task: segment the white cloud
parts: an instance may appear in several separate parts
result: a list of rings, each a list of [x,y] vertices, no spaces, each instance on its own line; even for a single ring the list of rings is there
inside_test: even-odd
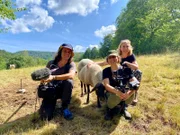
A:
[[[111,0],[111,4],[113,4],[119,1],[117,0]]]
[[[101,37],[102,38],[107,35],[109,34],[113,34],[116,30],[116,29],[115,25],[110,25],[108,26],[105,27],[105,26],[100,27],[102,28],[97,30],[93,33],[98,37]]]
[[[12,33],[28,32],[32,32],[30,31],[35,30],[39,32],[42,32],[48,29],[52,26],[55,21],[54,20],[51,16],[48,16],[48,12],[45,10],[39,7],[33,7],[35,8],[31,8],[29,12],[21,18],[16,19],[15,21],[10,21],[12,20],[6,21],[9,23],[4,23],[4,26],[9,27],[11,27],[11,29],[10,29]]]
[[[92,44],[89,45],[90,49],[91,49],[95,47],[98,49],[99,47],[99,45],[90,45]]]
[[[60,15],[58,14],[62,15],[74,13],[79,14],[83,16],[85,16],[93,11],[98,9],[99,8],[98,5],[100,0],[48,0],[48,8],[54,11],[56,13],[54,14]]]
[[[74,51],[77,52],[85,52],[86,48],[80,45],[76,45],[74,48]]]
[[[89,47],[85,47],[81,45],[77,45],[74,47],[74,51],[77,52],[85,52],[88,48],[93,49],[91,48],[96,47],[98,50],[99,46],[100,45],[97,45],[93,44],[95,45],[90,44]]]
[[[10,27],[12,28],[10,29],[12,33],[18,33],[25,32],[23,33],[31,32],[31,31],[24,22],[25,21],[21,18],[22,19],[18,19],[14,21]]]
[[[31,27],[37,31],[40,32],[44,31],[51,27],[52,27],[52,26],[55,21],[51,16],[48,16],[48,12],[45,10],[41,8],[38,7],[32,8],[28,15],[23,18],[28,21],[26,23]]]
[[[18,7],[26,7],[28,4],[28,6],[33,5],[40,5],[42,1],[43,0],[16,0],[16,3]]]
[[[5,20],[1,21],[2,25],[6,28],[9,28],[12,33],[17,33],[24,32],[28,33],[26,32],[31,32],[31,31],[26,25],[24,22],[25,21],[21,18],[19,19],[14,20],[16,21],[9,20]]]

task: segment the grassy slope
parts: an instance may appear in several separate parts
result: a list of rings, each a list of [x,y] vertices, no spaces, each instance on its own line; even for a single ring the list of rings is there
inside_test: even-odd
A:
[[[111,121],[103,121],[105,106],[100,109],[96,108],[96,97],[94,92],[90,97],[90,102],[88,105],[84,104],[86,100],[86,96],[80,98],[80,84],[76,76],[75,81],[75,86],[73,92],[72,102],[70,108],[75,116],[74,121],[65,121],[62,117],[58,116],[53,120],[48,123],[39,121],[40,120],[32,121],[37,117],[37,113],[34,114],[35,102],[35,90],[38,84],[38,82],[31,81],[30,73],[35,70],[42,67],[37,67],[21,69],[7,70],[0,71],[0,100],[1,98],[0,107],[0,134],[8,134],[12,135],[16,134],[31,135],[49,135],[54,134],[65,135],[69,134],[76,135],[103,135],[110,134],[114,135],[125,134],[131,135],[132,134],[154,134],[161,135],[159,134],[170,135],[179,134],[180,130],[180,61],[180,54],[168,54],[166,55],[154,55],[136,57],[143,73],[143,78],[140,90],[139,91],[139,101],[138,105],[134,107],[130,106],[128,109],[131,113],[133,117],[133,121],[126,121],[123,117],[117,116]],[[20,88],[20,79],[23,79],[23,88],[27,90],[25,94],[19,94],[15,92]],[[26,105],[17,111],[17,113],[12,116],[8,122],[4,123],[18,108],[24,101],[27,101]],[[37,102],[37,109],[40,104]]]

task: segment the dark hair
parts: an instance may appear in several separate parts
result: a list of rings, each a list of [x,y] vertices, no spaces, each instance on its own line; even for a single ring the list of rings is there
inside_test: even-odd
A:
[[[63,48],[60,48],[56,54],[56,56],[55,56],[53,64],[56,64],[57,66],[58,62],[63,58],[61,56]],[[72,61],[72,56],[68,59],[68,63],[66,64],[70,64]]]

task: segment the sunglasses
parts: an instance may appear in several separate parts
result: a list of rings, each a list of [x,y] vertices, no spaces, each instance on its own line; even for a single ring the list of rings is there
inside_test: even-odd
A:
[[[116,56],[109,56],[108,59],[116,58]]]

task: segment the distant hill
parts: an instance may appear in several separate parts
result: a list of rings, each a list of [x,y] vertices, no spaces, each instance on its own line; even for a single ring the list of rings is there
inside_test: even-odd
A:
[[[13,53],[6,52],[5,50],[0,50],[0,57],[5,58],[3,59],[8,59],[9,57],[13,55]]]
[[[14,53],[16,54],[25,55],[29,55],[29,56],[37,58],[41,58],[47,60],[53,59],[56,53],[57,52],[50,52],[36,51],[21,51]],[[75,52],[74,61],[78,61],[82,58],[83,52]]]
[[[46,60],[53,59],[55,55],[55,52],[50,52],[36,51],[21,51],[17,52],[14,54],[27,55],[37,58],[41,58]]]
[[[36,58],[41,58],[45,60],[48,60],[53,59],[56,53],[57,52],[51,52],[35,51],[27,51],[29,50],[20,51],[13,53],[7,52],[3,50],[0,50],[0,56],[4,58],[9,58],[16,55],[26,56],[30,56]],[[83,52],[75,52],[74,60],[77,61],[78,61],[82,58]]]

